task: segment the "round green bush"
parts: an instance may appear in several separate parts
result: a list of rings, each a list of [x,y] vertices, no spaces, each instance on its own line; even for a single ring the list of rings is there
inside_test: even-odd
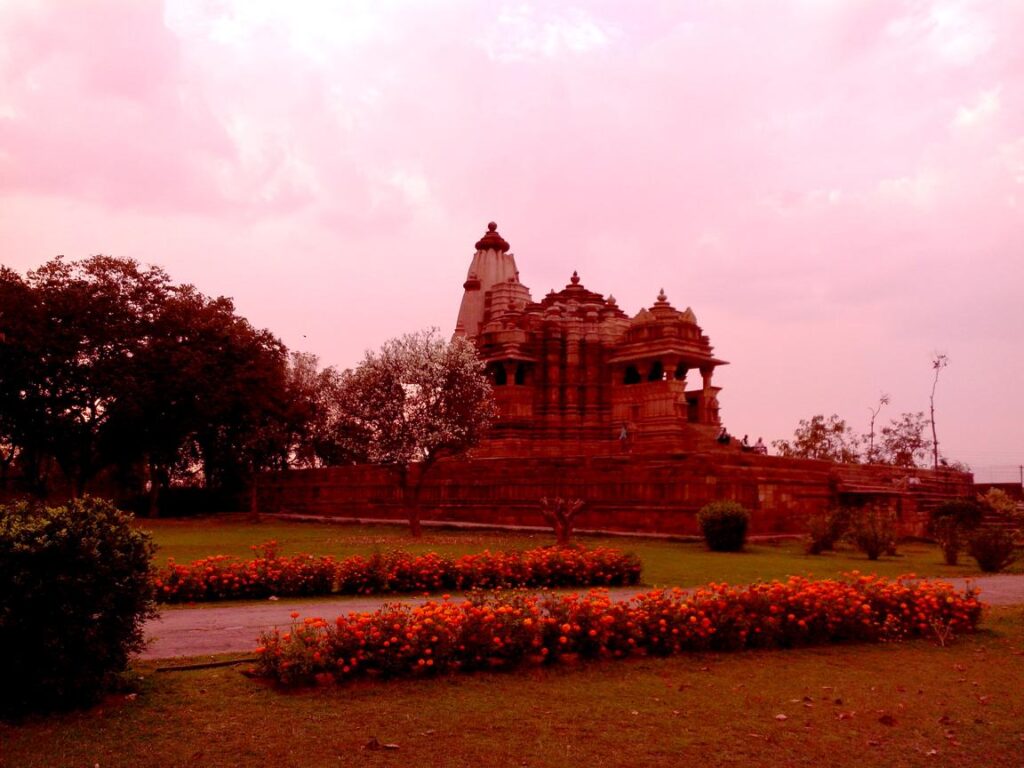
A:
[[[729,501],[717,501],[708,504],[699,511],[697,520],[708,547],[713,551],[730,552],[741,550],[745,543],[750,514],[740,503]]]
[[[0,699],[0,713],[6,716],[88,705],[109,689],[126,669],[130,655],[143,647],[143,621],[155,612],[150,566],[154,548],[148,536],[132,526],[130,517],[104,500],[85,498],[60,507],[0,506],[0,674],[5,690]]]

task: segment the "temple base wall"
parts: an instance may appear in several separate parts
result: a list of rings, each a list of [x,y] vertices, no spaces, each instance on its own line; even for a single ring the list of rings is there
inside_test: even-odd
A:
[[[502,525],[546,526],[539,510],[539,498],[558,496],[584,499],[586,505],[577,520],[577,527],[612,531],[681,534],[697,534],[696,512],[708,502],[721,499],[736,500],[752,512],[751,535],[804,533],[808,517],[840,504],[884,506],[898,514],[902,535],[923,535],[929,509],[947,499],[972,495],[971,474],[870,465],[839,465],[826,462],[744,454],[697,453],[654,457],[634,456],[515,458],[474,458],[439,462],[425,480],[421,497],[422,519]],[[406,519],[405,509],[392,472],[378,466],[362,465],[265,473],[258,479],[257,500],[259,511],[350,518]]]

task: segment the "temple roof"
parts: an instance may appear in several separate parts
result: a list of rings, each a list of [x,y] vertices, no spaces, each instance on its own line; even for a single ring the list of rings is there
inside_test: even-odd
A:
[[[648,358],[654,355],[676,355],[691,364],[723,365],[728,363],[713,356],[713,349],[707,336],[702,333],[691,308],[681,311],[673,307],[662,289],[651,307],[641,309],[631,320],[618,350],[611,358],[611,362],[626,362]]]
[[[578,273],[574,271],[569,283],[560,291],[550,291],[536,306],[544,310],[556,305],[566,305],[570,302],[574,302],[579,305],[596,305],[617,317],[626,317],[625,313],[619,308],[613,298],[606,299],[602,294],[586,289],[581,283]]]

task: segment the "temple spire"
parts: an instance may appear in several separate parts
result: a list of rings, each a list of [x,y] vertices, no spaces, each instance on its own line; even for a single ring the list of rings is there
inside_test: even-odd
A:
[[[497,224],[492,221],[487,224],[487,231],[475,245],[476,251],[471,262],[464,285],[464,294],[456,324],[455,335],[473,338],[479,333],[480,325],[484,317],[485,295],[491,288],[500,283],[518,282],[518,272],[513,255],[508,253],[510,245],[497,231]]]

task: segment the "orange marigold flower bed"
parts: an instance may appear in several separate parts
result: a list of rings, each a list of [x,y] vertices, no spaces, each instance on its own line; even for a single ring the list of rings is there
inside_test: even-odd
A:
[[[289,631],[264,633],[259,640],[257,673],[284,685],[344,680],[363,675],[409,676],[590,659],[676,654],[689,651],[782,648],[838,642],[874,642],[933,636],[945,641],[952,635],[975,630],[983,609],[974,590],[958,591],[946,583],[903,579],[890,580],[853,574],[842,580],[811,581],[803,578],[739,587],[716,583],[690,593],[679,590],[646,592],[624,601],[614,601],[601,589],[582,595],[556,596],[517,592],[429,602],[421,606],[389,605],[370,613],[352,613],[329,622],[317,617],[295,622]]]
[[[518,552],[482,553],[452,558],[432,553],[417,555],[397,551],[368,557],[354,556],[340,560],[310,555],[280,556],[273,541],[254,548],[259,555],[249,561],[227,556],[208,557],[185,565],[171,561],[156,574],[155,583],[158,599],[167,603],[263,598],[271,596],[361,595],[432,591],[528,587],[535,588],[570,586],[627,586],[639,583],[642,564],[635,555],[608,548],[583,549],[550,547]]]

